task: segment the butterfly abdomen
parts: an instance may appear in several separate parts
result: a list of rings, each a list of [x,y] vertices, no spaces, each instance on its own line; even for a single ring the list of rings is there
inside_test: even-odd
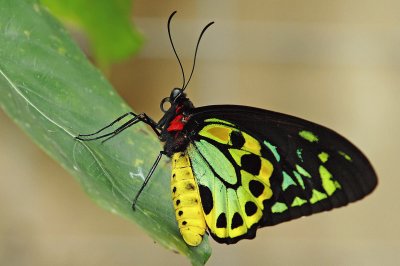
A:
[[[198,186],[195,180],[188,155],[183,152],[178,152],[173,154],[172,159],[172,167],[171,188],[174,208],[175,208],[176,219],[182,235],[186,243],[192,246],[196,246],[201,243],[206,229],[206,225],[202,209]]]

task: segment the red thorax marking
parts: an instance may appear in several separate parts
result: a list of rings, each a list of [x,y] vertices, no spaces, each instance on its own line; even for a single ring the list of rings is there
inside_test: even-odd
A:
[[[184,126],[184,122],[183,121],[184,119],[182,113],[181,115],[177,115],[170,123],[169,128],[168,126],[167,131],[171,132],[172,131],[180,131],[182,130]]]

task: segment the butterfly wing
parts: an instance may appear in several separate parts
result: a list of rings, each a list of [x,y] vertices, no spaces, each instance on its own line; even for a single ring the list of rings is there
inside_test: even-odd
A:
[[[188,151],[194,173],[199,186],[200,196],[207,225],[211,234],[218,242],[230,244],[244,238],[253,238],[258,227],[274,225],[286,221],[339,207],[362,198],[371,192],[377,185],[377,177],[367,158],[350,142],[335,132],[320,125],[292,116],[250,107],[222,105],[196,108],[186,127],[191,141]]]

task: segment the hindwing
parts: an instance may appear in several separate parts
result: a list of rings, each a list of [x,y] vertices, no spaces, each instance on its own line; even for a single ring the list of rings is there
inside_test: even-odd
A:
[[[198,184],[206,222],[212,236],[220,242],[234,243],[245,235],[250,237],[254,236],[255,230],[263,215],[264,206],[263,202],[272,197],[273,193],[270,187],[270,178],[273,171],[273,166],[269,159],[261,154],[261,145],[256,139],[228,124],[219,124],[209,123],[199,131],[197,140],[192,142],[187,150],[192,163],[192,167]]]

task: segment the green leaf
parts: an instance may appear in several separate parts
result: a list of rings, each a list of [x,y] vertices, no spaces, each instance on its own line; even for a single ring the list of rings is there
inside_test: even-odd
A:
[[[56,160],[78,180],[92,199],[104,208],[134,221],[151,235],[157,242],[170,249],[177,250],[189,257],[193,264],[201,265],[207,261],[211,251],[207,241],[197,248],[188,247],[181,238],[175,219],[171,201],[170,186],[170,172],[168,159],[162,160],[154,175],[139,199],[136,212],[131,210],[131,201],[143,182],[141,173],[147,173],[158,153],[162,148],[156,137],[144,125],[138,124],[122,133],[117,137],[103,144],[98,141],[88,142],[79,142],[73,137],[80,133],[90,133],[110,122],[120,115],[130,110],[97,69],[93,67],[69,37],[64,28],[60,25],[35,0],[0,0],[0,106],[40,147]]]
[[[141,35],[135,30],[131,22],[132,0],[95,1],[89,0],[65,0],[61,1],[47,0],[40,0],[44,5],[48,7],[53,14],[70,24],[82,29],[87,35],[91,44],[91,49],[97,63],[103,68],[107,68],[110,64],[127,58],[134,53],[138,51],[142,43]]]

